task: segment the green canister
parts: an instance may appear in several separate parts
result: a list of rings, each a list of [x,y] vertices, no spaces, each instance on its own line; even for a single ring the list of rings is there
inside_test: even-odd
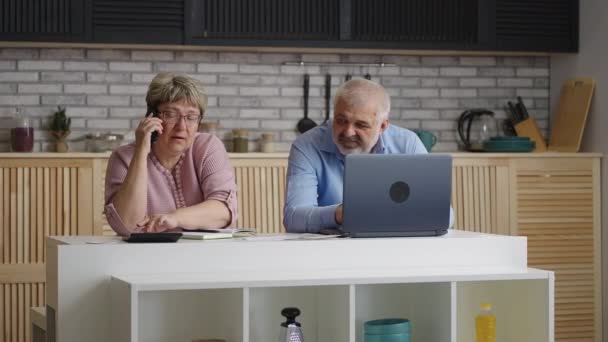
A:
[[[410,323],[408,319],[392,318],[387,319],[379,319],[365,322],[364,327],[364,342],[410,342]]]

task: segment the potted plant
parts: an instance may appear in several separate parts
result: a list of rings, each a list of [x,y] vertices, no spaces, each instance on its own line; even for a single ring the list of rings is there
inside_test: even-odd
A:
[[[58,106],[58,110],[53,113],[53,118],[51,124],[51,134],[55,137],[56,141],[56,152],[67,152],[69,148],[66,142],[66,138],[70,133],[71,118],[66,117],[66,107]]]

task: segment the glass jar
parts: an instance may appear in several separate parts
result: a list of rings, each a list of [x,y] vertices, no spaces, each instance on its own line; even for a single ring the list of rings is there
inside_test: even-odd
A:
[[[259,143],[260,148],[260,152],[265,153],[270,153],[274,152],[273,141],[273,137],[275,136],[271,133],[263,133],[260,138]]]
[[[217,134],[218,122],[212,121],[208,122],[203,122],[199,124],[199,132],[202,132],[217,136]]]
[[[29,118],[17,114],[13,119],[13,123],[10,132],[10,143],[11,151],[16,152],[32,152],[34,143],[34,129]]]
[[[233,152],[240,153],[244,153],[248,152],[248,142],[249,144],[248,135],[248,131],[245,129],[235,129],[232,131],[233,139]]]

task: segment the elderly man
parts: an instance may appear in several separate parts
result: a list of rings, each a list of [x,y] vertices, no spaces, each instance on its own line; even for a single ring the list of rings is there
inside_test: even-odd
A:
[[[342,216],[343,180],[345,155],[354,153],[407,154],[427,154],[426,149],[415,133],[409,130],[389,124],[390,98],[385,89],[377,83],[362,79],[353,79],[343,84],[338,90],[334,99],[334,116],[333,121],[310,130],[296,139],[290,150],[287,175],[287,192],[284,210],[284,225],[288,232],[305,233],[316,233],[325,228],[335,228],[342,224]],[[450,212],[450,227],[453,222],[453,216]]]

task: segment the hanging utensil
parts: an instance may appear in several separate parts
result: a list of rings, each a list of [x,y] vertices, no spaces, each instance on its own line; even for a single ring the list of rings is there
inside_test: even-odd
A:
[[[331,76],[330,74],[326,74],[325,81],[325,109],[326,111],[324,123],[325,123],[329,120],[330,116],[330,111],[331,87]]]
[[[347,81],[351,80],[352,76],[351,74],[346,74],[345,77],[345,82],[347,82]]]
[[[364,76],[365,79],[367,80],[371,80],[371,75],[368,73],[367,72]]]
[[[297,124],[297,128],[298,132],[303,133],[315,127],[316,127],[316,123],[312,120],[308,118],[308,106],[309,88],[310,78],[308,74],[305,74],[304,77],[303,92],[304,112],[304,116]]]

